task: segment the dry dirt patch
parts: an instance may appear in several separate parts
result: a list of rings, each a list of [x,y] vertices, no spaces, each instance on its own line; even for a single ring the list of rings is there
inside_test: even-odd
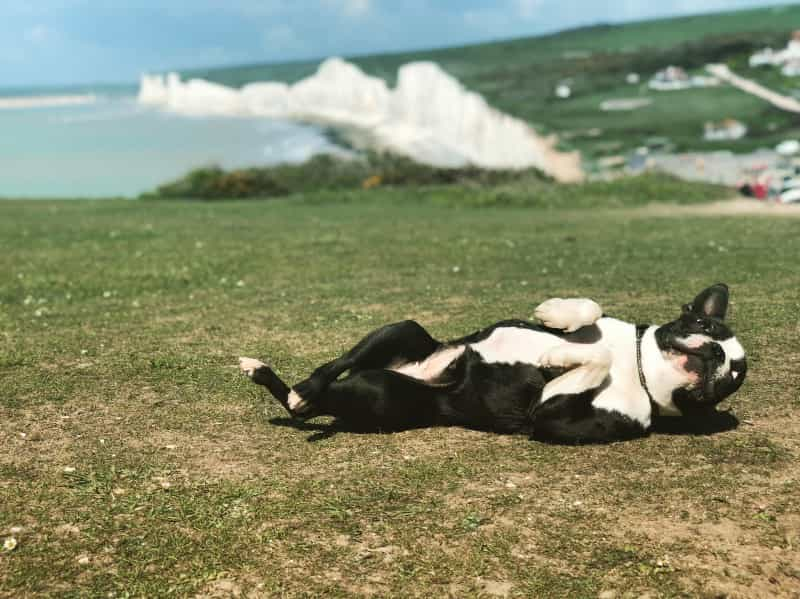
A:
[[[19,410],[0,408],[0,422],[5,424],[0,430],[0,443],[6,449],[0,453],[0,465],[8,465],[18,468],[27,468],[46,469],[67,467],[73,464],[75,435],[73,431],[73,421],[83,417],[83,410],[70,408],[66,406],[42,405],[34,408]]]
[[[664,518],[641,518],[634,516],[625,519],[655,547],[666,548],[664,563],[678,570],[687,587],[700,596],[711,596],[747,599],[759,597],[792,598],[800,597],[800,552],[796,539],[800,521],[796,515],[779,518],[778,528],[785,536],[786,542],[766,547],[759,537],[757,526],[748,527],[739,522],[724,518],[717,521],[693,522]]]
[[[619,521],[626,525],[616,532],[620,543],[626,543],[635,538],[664,557],[666,567],[676,570],[684,588],[700,597],[725,597],[733,599],[774,598],[797,599],[800,595],[800,515],[797,511],[795,490],[800,484],[800,465],[791,457],[771,468],[768,475],[744,467],[736,477],[737,485],[716,497],[700,494],[693,500],[676,503],[676,497],[665,497],[663,505],[637,505],[624,508],[619,512]],[[772,441],[785,442],[792,453],[797,445],[798,426],[793,418],[773,418],[757,422],[759,432],[767,434]],[[725,468],[725,463],[714,466],[714,474]]]
[[[800,217],[800,205],[781,204],[754,200],[737,197],[733,199],[697,205],[657,204],[650,204],[632,211],[635,215],[667,217],[691,215],[706,216],[761,216]]]

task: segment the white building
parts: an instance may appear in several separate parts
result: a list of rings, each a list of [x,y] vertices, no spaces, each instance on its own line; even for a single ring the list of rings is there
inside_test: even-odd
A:
[[[671,65],[656,73],[650,80],[648,84],[648,88],[658,91],[668,91],[688,89],[696,87],[704,87],[715,86],[719,84],[718,78],[699,75],[689,76],[683,68]]]
[[[800,57],[796,58],[793,58],[785,62],[781,70],[783,75],[791,77],[800,76]]]
[[[794,32],[785,49],[776,51],[770,48],[766,48],[752,55],[749,60],[750,67],[767,66],[773,66],[780,67],[783,74],[787,76],[800,76],[800,30]]]
[[[721,141],[736,140],[745,136],[747,132],[747,126],[735,119],[726,119],[720,122],[709,122],[705,123],[704,134],[705,141]]]
[[[685,70],[680,67],[671,65],[656,73],[651,79],[647,85],[652,89],[662,91],[685,89],[691,87],[691,81]]]

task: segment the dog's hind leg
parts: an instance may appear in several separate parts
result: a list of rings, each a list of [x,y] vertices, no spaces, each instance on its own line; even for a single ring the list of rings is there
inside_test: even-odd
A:
[[[255,383],[266,387],[279,403],[291,413],[292,413],[289,403],[289,397],[291,390],[274,372],[271,368],[259,360],[242,356],[239,360],[239,369]]]
[[[538,305],[533,314],[546,326],[550,328],[573,332],[583,327],[594,324],[602,315],[602,308],[593,300],[582,298],[571,298],[567,299],[553,298]]]
[[[343,379],[334,381],[315,399],[314,409],[321,415],[335,416],[346,427],[361,431],[395,431],[447,423],[442,420],[447,393],[445,386],[431,385],[400,373],[384,369],[360,371]]]
[[[289,395],[288,400],[289,408],[298,413],[302,413],[310,409],[316,398],[322,394],[326,388],[344,373],[348,371],[352,374],[367,370],[384,369],[398,363],[422,361],[441,347],[441,343],[436,340],[417,322],[410,320],[384,326],[372,332],[342,356],[317,368],[310,377],[296,385]]]

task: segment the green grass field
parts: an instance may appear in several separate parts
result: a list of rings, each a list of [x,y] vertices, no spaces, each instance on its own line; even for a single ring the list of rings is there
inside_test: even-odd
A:
[[[532,187],[528,204],[521,189],[423,188],[310,194],[281,200],[192,203],[178,201],[0,202],[0,444],[0,542],[14,537],[17,547],[0,553],[0,597],[151,597],[155,596],[250,597],[598,597],[796,597],[800,577],[798,344],[800,219],[716,214],[690,206],[650,208],[648,199],[683,201],[693,187],[643,178],[613,197],[608,187],[589,187],[571,204],[576,187],[552,187],[553,205],[536,202],[548,190]],[[701,288],[719,280],[732,286],[731,322],[749,353],[749,380],[725,406],[741,420],[739,428],[707,436],[664,434],[606,446],[565,447],[459,429],[416,430],[392,435],[336,433],[325,420],[300,426],[287,421],[279,406],[236,372],[238,355],[261,356],[289,381],[297,381],[319,362],[334,357],[377,325],[413,316],[442,338],[460,335],[502,318],[530,316],[536,303],[553,296],[590,296],[609,313],[633,321],[666,322]]]
[[[659,136],[669,138],[678,151],[728,149],[742,152],[775,145],[788,137],[800,137],[800,120],[734,88],[712,88],[673,92],[652,92],[645,85],[652,74],[670,64],[682,65],[694,73],[702,73],[706,62],[724,62],[786,94],[797,88],[796,78],[783,77],[777,69],[753,70],[745,67],[750,53],[765,46],[783,48],[800,18],[800,6],[796,5],[577,29],[546,36],[443,49],[350,58],[365,71],[394,84],[398,67],[410,61],[433,60],[471,89],[483,95],[493,106],[529,122],[541,131],[562,134],[562,146],[581,150],[588,161],[607,153],[610,146],[623,153],[643,144],[648,137]],[[270,65],[255,65],[187,72],[185,76],[198,76],[234,86],[261,80],[296,81],[315,72],[318,61]],[[703,123],[727,118],[738,118],[749,126],[747,138],[734,142],[703,142]],[[631,98],[651,98],[653,105],[630,112],[602,112],[599,105],[606,99]],[[554,94],[555,86],[568,79],[574,93],[569,100],[558,100]],[[625,76],[632,71],[641,74],[642,84],[626,85]],[[601,139],[580,134],[595,127],[604,131]]]

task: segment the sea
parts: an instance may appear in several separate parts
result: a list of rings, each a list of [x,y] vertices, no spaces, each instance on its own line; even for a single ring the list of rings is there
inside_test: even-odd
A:
[[[137,104],[135,87],[114,86],[60,89],[30,89],[0,90],[0,198],[86,198],[135,197],[183,175],[193,168],[214,165],[230,168],[302,162],[317,153],[340,151],[322,129],[310,125],[262,118],[209,117],[188,117]]]

